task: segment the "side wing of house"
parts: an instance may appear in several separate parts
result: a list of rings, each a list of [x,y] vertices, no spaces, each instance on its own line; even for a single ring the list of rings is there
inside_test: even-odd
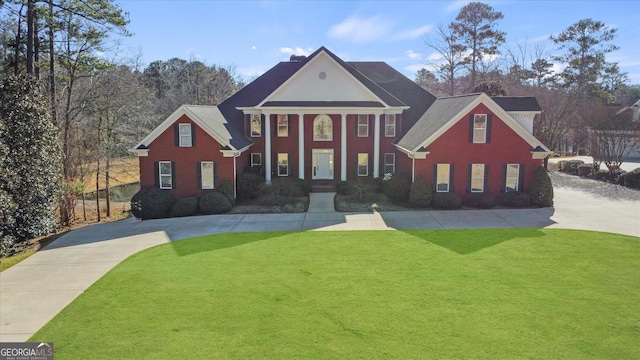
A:
[[[531,175],[550,152],[527,129],[529,121],[523,117],[517,120],[485,94],[472,94],[457,97],[438,99],[434,104],[397,145],[412,162],[413,176],[421,175],[432,184],[435,192],[455,192],[464,199],[467,193],[476,192],[487,192],[495,195],[507,191],[526,191],[529,186]],[[528,111],[513,111],[517,113],[536,113],[535,108]]]

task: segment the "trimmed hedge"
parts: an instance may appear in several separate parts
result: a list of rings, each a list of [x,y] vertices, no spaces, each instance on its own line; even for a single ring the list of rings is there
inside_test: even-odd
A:
[[[223,180],[220,185],[219,185],[217,190],[226,196],[227,198],[230,202],[232,206],[235,206],[235,202],[236,202],[234,195],[233,186],[231,182],[227,180]]]
[[[200,212],[205,215],[227,213],[232,209],[232,205],[225,195],[219,192],[211,192],[203,194],[199,197],[199,204]]]
[[[385,195],[387,195],[392,202],[401,204],[405,203],[409,200],[409,196],[411,185],[411,176],[407,173],[402,172],[398,173],[395,173],[391,175],[390,179],[383,181],[383,191]]]
[[[528,194],[523,192],[517,191],[512,192],[505,192],[500,195],[500,204],[505,206],[519,208],[526,207],[530,205],[530,198]]]
[[[137,192],[131,199],[131,211],[134,217],[142,220],[164,218],[168,216],[174,203],[174,199],[168,191],[153,187],[147,187]]]
[[[640,189],[640,168],[635,169],[635,170],[628,172],[624,175],[624,186],[631,188]]]
[[[430,184],[426,181],[422,175],[418,175],[418,176],[415,180],[411,185],[409,197],[409,202],[411,206],[420,207],[428,207],[431,205],[433,194]]]
[[[487,193],[477,193],[471,192],[466,195],[466,205],[476,208],[487,209],[495,207],[496,203],[496,198],[494,195]]]
[[[533,172],[531,184],[528,191],[531,205],[541,207],[549,207],[553,205],[553,199],[554,195],[552,182],[547,172],[548,171],[541,166]]]
[[[432,207],[437,209],[446,210],[451,210],[460,208],[462,205],[462,201],[459,195],[449,192],[437,192],[433,194],[432,203]]]
[[[582,177],[586,177],[591,176],[594,172],[593,164],[582,164],[584,165],[579,165],[577,171],[577,175]]]
[[[194,215],[198,213],[198,197],[186,197],[176,201],[171,210],[170,217],[179,217],[190,216]]]
[[[246,171],[238,175],[237,180],[237,195],[239,201],[243,201],[256,198],[259,196],[262,189],[262,186],[265,180],[263,176],[248,171]]]
[[[580,160],[563,160],[558,162],[560,169],[560,171],[569,174],[574,175],[578,175],[578,170],[579,166],[584,164],[584,162]]]

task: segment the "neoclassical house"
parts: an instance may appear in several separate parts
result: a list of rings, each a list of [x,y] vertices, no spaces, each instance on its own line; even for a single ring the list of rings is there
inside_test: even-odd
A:
[[[419,174],[433,182],[434,191],[459,193],[463,198],[467,192],[498,192],[527,189],[532,172],[551,152],[533,136],[533,119],[541,110],[533,97],[492,97],[479,93],[438,99],[384,62],[345,62],[323,46],[308,57],[292,57],[291,61],[281,62],[218,106],[182,105],[130,151],[139,156],[141,187],[156,186],[171,192],[177,198],[213,191],[224,179],[234,184],[238,174],[252,166],[262,166],[267,184],[279,176],[304,179],[314,184],[333,184],[339,181],[382,177],[385,173],[408,172],[414,179]]]

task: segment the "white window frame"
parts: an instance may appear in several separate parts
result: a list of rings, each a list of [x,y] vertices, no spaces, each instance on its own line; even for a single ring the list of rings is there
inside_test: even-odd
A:
[[[316,116],[313,122],[313,141],[333,141],[333,119],[329,116],[325,114],[321,114]],[[316,133],[317,126],[320,122],[320,121],[328,120],[329,126],[326,133],[322,137],[318,136],[317,131]]]
[[[369,133],[369,115],[367,115],[359,114],[357,120],[357,136],[360,137],[368,137]]]
[[[288,176],[289,174],[289,157],[288,153],[278,153],[277,156],[277,160],[278,176]],[[286,166],[286,170],[283,174],[281,170],[283,166]]]
[[[251,114],[250,117],[250,136],[253,137],[261,137],[262,135],[262,119],[260,114]],[[254,123],[258,125],[258,128],[254,127]]]
[[[173,176],[172,172],[173,170],[171,161],[159,161],[158,164],[158,177],[160,189],[173,189]],[[163,173],[163,165],[168,165],[168,173]],[[169,184],[168,186],[164,186],[163,179],[164,178],[168,178],[168,182]]]
[[[436,177],[436,192],[449,192],[450,188],[450,170],[451,172],[450,164],[437,164],[436,169],[437,172]],[[445,185],[442,188],[441,185]]]
[[[182,147],[192,147],[192,124],[190,123],[179,123],[179,146]]]
[[[284,114],[280,114],[278,115],[277,116],[277,136],[280,137],[288,137],[289,126],[288,119],[288,115]]]
[[[251,162],[251,167],[256,166],[262,166],[262,153],[251,153],[250,164]],[[259,158],[259,162],[254,162],[254,156],[256,156]]]
[[[215,163],[211,161],[202,161],[201,164],[200,173],[201,177],[200,181],[201,185],[201,189],[215,189],[216,186],[215,181]],[[210,164],[210,173],[205,172],[205,166]],[[205,180],[205,176],[210,176],[210,179]]]
[[[395,173],[395,153],[385,153],[384,156],[384,173]],[[391,171],[387,171],[387,166],[391,166]],[[392,161],[387,161],[390,159]]]
[[[488,118],[487,114],[474,114],[473,129],[473,143],[486,143],[487,131],[487,124]],[[483,119],[484,118],[483,126],[478,126],[477,120]]]
[[[484,188],[485,164],[471,164],[471,181],[470,188],[471,192],[484,192]],[[478,183],[479,181],[480,187],[476,186],[474,188],[474,183]]]
[[[396,115],[394,114],[385,114],[385,137],[395,137],[396,135]],[[390,128],[393,131],[389,131]]]
[[[520,164],[507,164],[505,175],[505,192],[519,191]],[[511,169],[515,169],[515,177],[513,174],[513,170],[510,172]]]
[[[357,158],[357,175],[360,176],[367,176],[369,175],[368,171],[369,161],[369,154],[367,153],[358,153]],[[361,167],[364,166],[364,172],[361,172]]]

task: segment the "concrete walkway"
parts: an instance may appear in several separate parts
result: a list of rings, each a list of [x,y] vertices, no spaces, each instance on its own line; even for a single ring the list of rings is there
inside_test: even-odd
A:
[[[611,232],[640,237],[640,191],[554,173],[555,203],[553,208],[440,211],[408,211],[376,213],[338,213],[333,210],[333,193],[311,193],[309,212],[300,214],[232,215],[219,215],[140,221],[131,218],[116,222],[93,225],[70,232],[29,258],[0,274],[0,342],[24,342],[86,289],[117,264],[138,251],[174,240],[215,233],[264,231],[306,231],[424,229],[495,228],[567,228]],[[35,339],[42,342],[48,339]]]

